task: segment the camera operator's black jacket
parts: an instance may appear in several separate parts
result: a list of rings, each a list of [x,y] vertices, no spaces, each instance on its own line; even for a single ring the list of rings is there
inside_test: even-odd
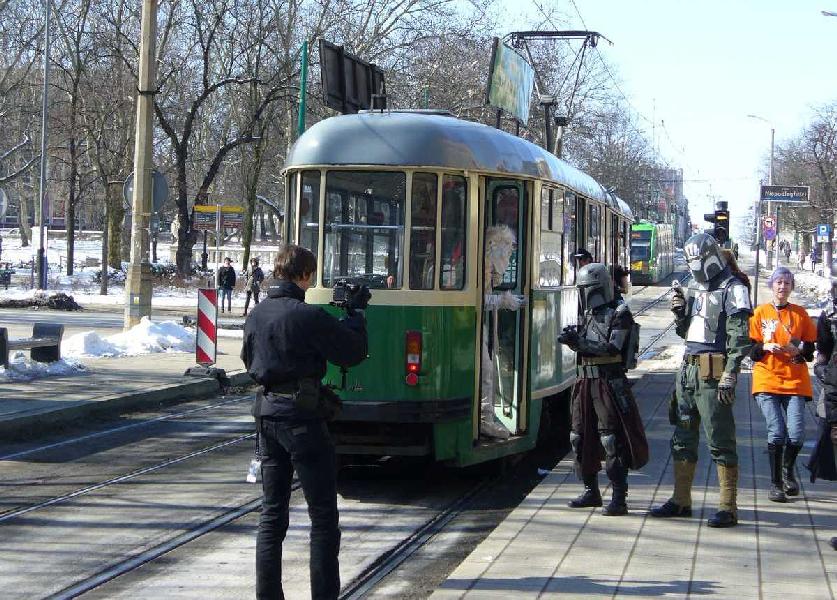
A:
[[[292,282],[284,280],[270,280],[266,299],[254,307],[245,323],[241,357],[251,377],[264,387],[268,401],[262,404],[261,415],[288,418],[312,418],[299,412],[290,398],[274,397],[270,391],[283,393],[303,378],[322,379],[326,372],[326,361],[346,368],[356,365],[366,358],[368,344],[365,319],[362,315],[350,315],[340,321],[321,308],[304,303],[304,291]]]

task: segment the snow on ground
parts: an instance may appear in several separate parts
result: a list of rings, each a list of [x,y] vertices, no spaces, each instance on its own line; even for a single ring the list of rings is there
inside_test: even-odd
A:
[[[679,369],[683,361],[683,356],[685,345],[681,344],[673,346],[667,346],[660,352],[647,359],[642,359],[639,361],[638,370],[657,371],[675,371]]]
[[[25,382],[40,378],[73,375],[86,372],[86,367],[76,360],[65,358],[55,362],[45,363],[33,361],[22,351],[18,351],[10,356],[9,367],[0,367],[0,381],[15,382]]]
[[[144,316],[141,322],[126,332],[103,337],[94,331],[83,332],[70,337],[62,342],[61,350],[62,356],[75,357],[116,357],[167,352],[193,352],[195,348],[195,333],[174,321],[155,322]]]

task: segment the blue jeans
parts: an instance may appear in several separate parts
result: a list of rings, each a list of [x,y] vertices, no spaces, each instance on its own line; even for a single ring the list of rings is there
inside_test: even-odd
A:
[[[221,295],[220,302],[220,306],[222,313],[224,310],[224,299],[228,300],[227,301],[227,311],[231,313],[231,308],[232,288],[220,288]]]
[[[293,473],[295,469],[307,503],[311,524],[309,565],[312,600],[337,600],[340,587],[338,555],[340,542],[339,518],[337,504],[335,450],[324,420],[294,421],[263,416],[260,420],[260,446],[263,499],[256,544],[256,595],[258,600],[284,600],[282,585],[282,546],[289,524],[289,505]]]
[[[755,397],[765,418],[767,429],[768,443],[779,445],[787,443],[802,446],[804,441],[804,418],[806,397],[797,395],[790,395],[766,393],[756,393]]]

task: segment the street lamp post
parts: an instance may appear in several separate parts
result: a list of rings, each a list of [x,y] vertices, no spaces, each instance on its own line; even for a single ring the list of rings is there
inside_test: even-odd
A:
[[[152,286],[151,267],[149,260],[149,231],[152,201],[152,160],[153,138],[154,96],[156,84],[156,45],[158,0],[144,0],[142,6],[141,41],[140,45],[136,133],[134,160],[133,212],[130,260],[125,287],[126,299],[124,315],[124,326],[126,330],[139,323],[142,317],[151,315]]]
[[[36,273],[38,277],[37,282],[37,288],[44,291],[47,287],[48,278],[47,243],[47,225],[48,213],[47,198],[48,132],[49,84],[51,40],[51,0],[47,0],[45,4],[44,55],[43,74],[42,109],[41,151],[39,185],[39,209],[38,238],[39,242],[35,264]]]
[[[759,265],[760,250],[762,239],[762,207],[761,194],[759,194],[759,199],[757,205],[757,223],[755,277],[753,292],[753,303],[757,305],[758,297]],[[774,169],[775,147],[775,129],[770,121],[760,116],[748,113],[747,117],[762,121],[771,126],[770,159],[768,175],[768,185],[773,185]],[[770,268],[773,260],[773,251],[769,246],[767,249],[767,267]],[[767,215],[772,217],[772,202],[768,200]],[[778,233],[778,221],[776,230]]]

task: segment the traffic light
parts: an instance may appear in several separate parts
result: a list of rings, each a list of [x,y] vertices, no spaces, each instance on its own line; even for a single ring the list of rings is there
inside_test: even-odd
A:
[[[729,212],[727,203],[723,201],[717,203],[717,208],[714,213],[707,213],[703,215],[705,220],[714,224],[712,234],[718,243],[722,245],[729,241]]]

